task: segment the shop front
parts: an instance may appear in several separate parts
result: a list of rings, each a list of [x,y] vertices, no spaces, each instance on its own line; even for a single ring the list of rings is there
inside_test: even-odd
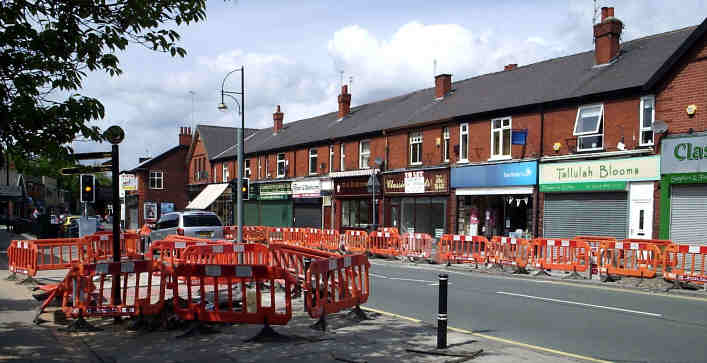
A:
[[[532,237],[534,229],[534,202],[536,193],[537,173],[537,161],[532,161],[464,166],[451,169],[451,185],[455,192],[457,208],[457,229],[456,233],[468,235],[482,235],[487,237],[500,236],[525,237]]]
[[[439,239],[447,230],[447,210],[449,195],[449,177],[450,173],[448,168],[439,169],[384,173],[382,179],[383,190],[385,198],[385,226],[396,227],[402,233],[426,233]]]
[[[547,238],[563,238],[581,235],[612,236],[618,239],[631,238],[652,239],[653,221],[653,195],[656,181],[660,176],[660,156],[652,156],[569,162],[540,163],[539,188],[543,198],[543,236]]]
[[[344,172],[332,173],[334,188],[335,228],[342,232],[346,230],[368,230],[374,227],[374,220],[373,215],[374,211],[373,202],[373,190],[368,187],[369,180],[374,171],[373,169],[367,169],[348,172]],[[380,186],[380,182],[376,182],[378,187],[375,191],[376,197],[376,204],[380,206],[380,201],[382,197]],[[384,221],[380,220],[380,211],[376,212],[375,224],[381,225]],[[375,178],[378,178],[377,173]]]
[[[278,227],[293,227],[293,213],[292,184],[289,180],[285,182],[269,182],[257,184],[257,202],[253,200],[247,202],[245,208],[245,216],[244,220],[246,225],[256,225]],[[250,188],[253,189],[253,184]]]
[[[701,245],[707,243],[707,134],[696,134],[692,135],[672,135],[662,139],[661,156],[661,176],[660,215],[660,238],[673,240],[675,243]]]
[[[291,185],[292,191],[292,197],[294,208],[294,219],[293,223],[295,227],[308,227],[321,228],[322,224],[322,212],[321,179],[312,179],[293,181]]]

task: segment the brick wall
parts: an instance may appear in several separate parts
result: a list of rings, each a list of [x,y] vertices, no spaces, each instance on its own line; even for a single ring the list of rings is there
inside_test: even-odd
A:
[[[197,135],[191,157],[189,161],[188,175],[188,184],[197,184],[208,183],[213,180],[213,168],[210,163],[201,137]],[[198,179],[194,177],[197,170],[204,170],[208,172],[209,177]],[[203,167],[199,166],[203,165]]]
[[[185,165],[185,161],[188,151],[188,147],[182,147],[173,152],[162,159],[155,161],[147,166],[147,170],[137,172],[138,186],[138,220],[141,227],[144,223],[144,202],[153,202],[157,203],[160,214],[160,202],[170,202],[174,203],[175,210],[182,210],[186,207],[187,199],[186,186],[187,178]],[[153,189],[149,188],[149,179],[150,171],[162,171],[163,175],[163,189]]]

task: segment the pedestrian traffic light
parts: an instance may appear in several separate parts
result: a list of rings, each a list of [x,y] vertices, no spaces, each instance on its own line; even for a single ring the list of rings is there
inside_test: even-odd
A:
[[[250,190],[249,182],[249,178],[242,178],[241,186],[242,198],[244,200],[249,200],[249,188]]]
[[[82,174],[80,177],[80,186],[81,190],[80,195],[80,202],[88,202],[92,203],[95,202],[95,179],[94,175],[88,174]]]

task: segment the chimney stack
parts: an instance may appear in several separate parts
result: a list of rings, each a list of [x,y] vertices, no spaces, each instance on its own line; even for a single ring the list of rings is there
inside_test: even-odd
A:
[[[614,17],[614,7],[601,7],[601,23],[594,25],[595,55],[595,64],[599,65],[608,63],[619,55],[620,47],[620,38],[623,27],[623,23],[618,19]]]
[[[504,71],[507,71],[512,70],[517,68],[517,64],[513,63],[515,64],[509,64],[504,66]]]
[[[451,74],[441,74],[436,76],[435,77],[435,99],[441,99],[451,91]]]
[[[179,140],[179,145],[190,146],[192,141],[192,138],[191,127],[180,127]]]
[[[348,86],[343,84],[342,88],[341,93],[338,97],[338,102],[339,106],[338,111],[338,115],[339,119],[343,119],[343,118],[350,113],[351,96],[348,92]]]
[[[284,115],[281,111],[280,105],[277,105],[276,111],[273,115],[273,119],[274,123],[273,128],[273,133],[276,134],[283,128],[283,123]]]

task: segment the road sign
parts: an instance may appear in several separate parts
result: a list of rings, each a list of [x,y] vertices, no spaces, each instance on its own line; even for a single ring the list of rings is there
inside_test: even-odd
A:
[[[83,160],[102,159],[109,158],[113,157],[111,152],[89,152],[87,153],[76,153],[71,155],[72,158],[76,160]]]
[[[72,175],[81,174],[96,173],[110,171],[112,170],[112,166],[74,166],[76,167],[62,168],[61,171],[61,175]]]

